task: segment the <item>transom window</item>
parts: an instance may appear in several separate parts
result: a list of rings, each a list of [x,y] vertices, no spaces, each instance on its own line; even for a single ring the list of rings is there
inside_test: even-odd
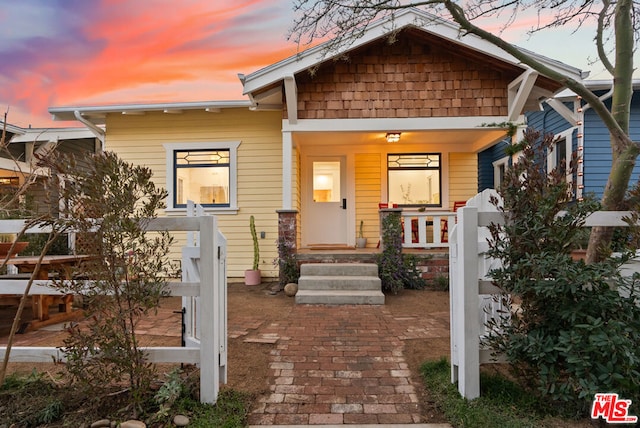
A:
[[[236,153],[239,142],[231,143],[186,143],[166,144],[167,154],[167,182],[169,190],[168,210],[185,208],[189,200],[208,208],[237,209],[236,194]]]
[[[441,153],[418,153],[416,154],[387,154],[388,180],[388,197],[390,203],[395,203],[401,206],[428,206],[441,207]]]

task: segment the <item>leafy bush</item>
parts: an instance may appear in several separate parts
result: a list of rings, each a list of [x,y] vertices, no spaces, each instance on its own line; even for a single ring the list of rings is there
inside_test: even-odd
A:
[[[599,207],[594,201],[570,202],[570,186],[565,182],[562,168],[548,172],[543,169],[545,152],[552,149],[553,137],[529,129],[525,135],[523,156],[506,174],[505,180],[500,191],[507,223],[503,226],[492,224],[489,255],[500,260],[503,266],[490,273],[496,285],[504,291],[504,302],[512,311],[489,325],[497,333],[487,341],[493,348],[502,352],[535,391],[551,401],[580,413],[587,411],[596,392],[614,392],[637,403],[640,399],[640,311],[633,277],[630,282],[620,276],[617,269],[624,259],[611,259],[594,265],[572,260],[570,250],[581,237],[581,231],[585,218]]]
[[[294,250],[284,237],[280,237],[277,242],[278,256],[274,261],[274,265],[278,267],[279,271],[279,284],[282,289],[287,283],[297,283],[300,275],[300,270],[295,255]]]
[[[379,273],[382,283],[382,290],[386,292],[397,293],[404,288],[415,289],[420,289],[424,288],[425,284],[420,272],[416,266],[416,261],[414,257],[403,257],[402,250],[402,228],[400,215],[392,213],[383,218],[382,223],[382,241],[384,245],[383,251],[379,254],[377,260]]]
[[[74,161],[58,162],[55,166],[57,175],[66,179],[62,195],[67,204],[58,222],[71,226],[85,236],[92,258],[81,265],[74,274],[74,281],[57,284],[63,291],[82,295],[88,320],[86,324],[69,326],[63,349],[67,362],[65,366],[72,378],[94,394],[116,382],[127,382],[132,395],[134,414],[144,398],[154,374],[154,366],[148,363],[144,351],[140,348],[135,331],[138,322],[157,308],[163,295],[169,268],[167,257],[172,239],[167,232],[147,233],[144,229],[146,219],[155,217],[158,210],[162,208],[166,191],[156,188],[151,180],[152,172],[149,168],[130,165],[111,153],[103,153],[91,157],[87,170],[74,168]]]

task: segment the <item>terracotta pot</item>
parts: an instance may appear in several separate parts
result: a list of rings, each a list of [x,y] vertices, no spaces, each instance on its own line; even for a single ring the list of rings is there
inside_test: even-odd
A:
[[[29,242],[24,242],[20,241],[15,244],[11,257],[15,257],[19,253],[25,249],[29,244]],[[0,257],[6,257],[13,243],[9,242],[2,242],[0,245]]]
[[[571,256],[574,261],[578,261],[581,260],[586,261],[586,254],[587,250],[585,249],[578,249],[576,250],[572,250],[571,252]]]
[[[262,271],[258,270],[247,269],[246,271],[245,269],[245,284],[248,285],[257,285],[261,284],[261,272]]]

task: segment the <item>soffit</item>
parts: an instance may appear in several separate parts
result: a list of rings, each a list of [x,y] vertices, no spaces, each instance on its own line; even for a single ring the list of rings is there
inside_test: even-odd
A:
[[[466,130],[450,130],[416,131],[402,132],[400,143],[386,143],[386,132],[336,132],[332,131],[320,132],[293,132],[293,139],[294,143],[301,146],[346,146],[383,145],[390,147],[400,147],[405,145],[418,146],[467,146],[470,151],[479,151],[491,146],[504,139],[507,131],[500,129],[468,129]]]

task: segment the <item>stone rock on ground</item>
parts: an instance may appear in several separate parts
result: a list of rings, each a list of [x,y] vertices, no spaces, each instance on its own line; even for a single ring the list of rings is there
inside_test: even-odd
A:
[[[284,289],[285,295],[291,297],[295,296],[298,290],[298,285],[295,283],[289,283],[285,285]]]
[[[120,428],[146,428],[146,424],[140,421],[136,420],[128,420],[120,424]]]
[[[183,415],[176,415],[173,420],[173,423],[178,427],[183,427],[188,426],[188,425],[190,421],[188,417]]]

